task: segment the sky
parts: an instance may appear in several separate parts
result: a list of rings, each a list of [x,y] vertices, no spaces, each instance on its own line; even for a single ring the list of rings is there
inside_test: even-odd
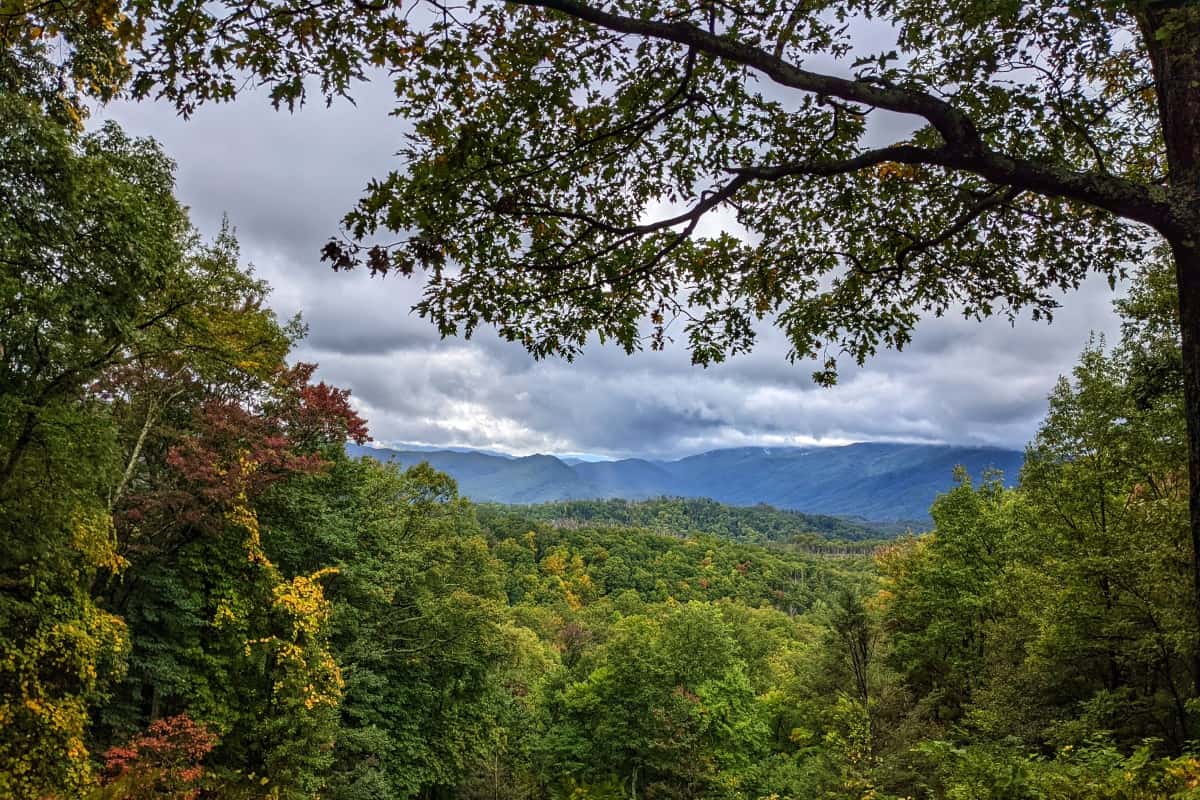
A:
[[[319,364],[319,378],[350,390],[377,443],[480,447],[512,453],[672,458],[723,447],[843,444],[858,441],[895,441],[993,445],[1020,449],[1034,435],[1057,377],[1069,373],[1092,331],[1114,337],[1118,324],[1111,307],[1113,293],[1100,277],[1065,297],[1053,323],[949,318],[923,320],[904,352],[883,352],[861,368],[843,367],[839,386],[824,389],[811,383],[812,364],[786,362],[787,344],[779,333],[764,326],[755,352],[706,369],[692,366],[683,346],[627,356],[619,349],[594,345],[577,361],[535,361],[520,347],[481,329],[472,340],[441,339],[432,325],[409,311],[421,291],[420,278],[370,278],[364,271],[334,274],[318,254],[371,178],[395,169],[404,122],[389,116],[391,92],[385,81],[358,87],[354,103],[312,104],[294,114],[273,110],[262,92],[247,91],[235,103],[204,106],[186,122],[166,103],[119,103],[96,111],[94,123],[115,119],[131,134],[155,137],[177,162],[178,195],[201,232],[212,237],[227,216],[241,243],[243,258],[274,287],[271,303],[282,317],[301,312],[310,332],[293,357]]]

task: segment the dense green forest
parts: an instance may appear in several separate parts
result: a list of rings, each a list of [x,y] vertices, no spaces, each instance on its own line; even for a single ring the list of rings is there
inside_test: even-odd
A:
[[[832,540],[840,542],[867,542],[892,538],[899,534],[912,532],[913,523],[884,523],[776,509],[770,506],[732,507],[706,499],[664,497],[655,500],[633,501],[618,499],[564,501],[514,507],[528,518],[562,524],[612,525],[645,528],[667,532],[703,532],[735,540],[756,543],[782,543],[819,545]]]
[[[154,141],[132,138],[112,123],[84,132],[82,96],[109,99],[129,76],[122,49],[139,34],[115,4],[46,4],[73,50],[57,62],[38,29],[0,24],[0,503],[0,799],[252,798],[350,800],[719,800],[1140,800],[1200,797],[1200,637],[1188,497],[1188,441],[1175,277],[1165,254],[1142,264],[1118,309],[1124,323],[1119,342],[1088,342],[1073,373],[1058,383],[1015,487],[995,474],[973,483],[966,475],[933,505],[931,530],[877,542],[857,523],[696,501],[604,502],[509,508],[467,502],[450,479],[423,464],[404,471],[344,452],[369,436],[346,391],[314,380],[315,367],[289,357],[305,328],[270,311],[269,290],[242,262],[231,230],[203,240],[174,196],[173,164]],[[224,51],[208,74],[203,58],[171,64],[204,87],[237,59]],[[295,99],[303,87],[287,84],[276,100]],[[1,6],[0,18],[34,18]]]

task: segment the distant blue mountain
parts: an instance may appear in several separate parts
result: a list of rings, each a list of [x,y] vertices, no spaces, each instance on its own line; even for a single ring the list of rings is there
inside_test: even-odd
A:
[[[627,460],[600,462],[565,461],[549,455],[519,457],[475,451],[431,450],[395,450],[349,445],[348,453],[411,466],[424,460],[458,480],[462,494],[483,502],[527,504],[560,500],[610,498],[641,499],[664,496],[704,497],[732,505],[748,506],[762,503],[808,513],[860,517],[871,521],[926,520],[935,495],[952,487],[954,466],[961,465],[977,480],[986,469],[999,469],[1013,483],[1024,459],[1022,452],[997,448],[932,445],[862,443],[838,447],[788,448],[741,448],[716,450],[672,461]]]

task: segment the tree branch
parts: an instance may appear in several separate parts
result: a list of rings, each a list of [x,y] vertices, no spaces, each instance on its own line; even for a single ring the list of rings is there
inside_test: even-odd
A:
[[[976,174],[1000,186],[1083,202],[1161,230],[1170,223],[1172,213],[1164,190],[1100,173],[1079,173],[1048,164],[1014,158],[992,151],[967,152],[950,146],[931,148],[912,145],[894,145],[863,152],[851,158],[837,160],[812,160],[779,165],[732,168],[730,172],[742,176],[771,181],[791,176],[829,176],[854,172],[887,162],[935,166]]]
[[[705,213],[729,199],[756,176],[740,174],[718,188],[704,193],[696,204],[689,210],[672,217],[645,224],[630,226],[618,226],[607,223],[587,213],[552,207],[540,207],[531,203],[515,203],[501,212],[517,216],[543,216],[582,222],[596,229],[617,236],[634,236],[652,234],[687,222],[693,227]]]
[[[1009,187],[988,194],[960,215],[935,237],[921,239],[915,239],[896,253],[895,257],[896,265],[902,269],[906,267],[912,256],[939,246],[965,230],[977,219],[991,209],[1002,206],[1012,201],[1021,194],[1021,190]]]
[[[781,85],[821,95],[826,95],[902,113],[921,116],[937,129],[948,143],[975,148],[983,146],[978,132],[968,116],[941,99],[927,93],[817,73],[797,67],[759,48],[727,39],[685,22],[666,22],[620,16],[573,0],[514,0],[515,4],[554,10],[604,28],[624,33],[679,43],[715,57],[749,66],[767,75]]]

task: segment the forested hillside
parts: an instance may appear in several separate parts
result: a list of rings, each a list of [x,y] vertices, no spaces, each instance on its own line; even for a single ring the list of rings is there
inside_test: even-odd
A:
[[[768,543],[869,542],[892,538],[899,534],[921,529],[921,523],[881,523],[777,509],[764,504],[746,507],[727,506],[709,499],[681,498],[660,498],[652,500],[632,501],[618,499],[569,501],[510,507],[528,518],[550,522],[561,526],[574,525],[639,527],[664,532],[702,532],[734,540],[763,544]],[[486,508],[505,508],[488,504]]]
[[[894,523],[902,530],[908,521],[927,526],[929,506],[937,495],[952,487],[954,468],[961,465],[976,479],[995,469],[1015,480],[1024,456],[1021,452],[985,447],[875,443],[861,443],[837,447],[793,448],[742,448],[715,450],[672,461],[625,460],[569,463],[552,456],[536,455],[517,458],[494,453],[442,450],[403,450],[350,444],[350,453],[409,466],[425,461],[456,478],[464,495],[481,502],[533,504],[553,501],[608,498],[641,499],[664,497],[707,498],[741,507],[765,504],[812,514],[837,515]]]

